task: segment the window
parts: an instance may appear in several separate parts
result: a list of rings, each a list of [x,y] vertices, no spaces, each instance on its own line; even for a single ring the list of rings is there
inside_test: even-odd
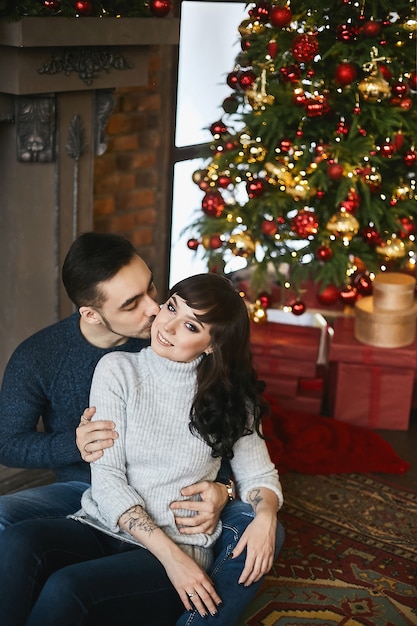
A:
[[[200,158],[195,158],[202,146],[213,138],[208,127],[223,116],[222,101],[232,92],[226,81],[226,77],[233,69],[235,59],[240,49],[240,41],[238,27],[247,14],[246,4],[242,2],[212,2],[184,0],[181,4],[181,27],[178,70],[176,127],[175,138],[170,271],[169,282],[170,286],[188,275],[206,271],[207,266],[202,257],[201,245],[197,251],[188,250],[187,243],[192,233],[183,233],[184,229],[200,214],[203,194],[192,179],[193,172],[201,167],[205,161]]]

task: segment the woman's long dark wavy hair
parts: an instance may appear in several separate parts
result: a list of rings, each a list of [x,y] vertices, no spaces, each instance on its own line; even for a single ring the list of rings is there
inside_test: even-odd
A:
[[[250,347],[250,322],[248,312],[244,301],[229,279],[218,274],[208,273],[189,277],[172,286],[169,295],[177,294],[195,311],[202,311],[196,315],[202,323],[210,324],[212,353],[204,357],[197,368],[197,391],[191,408],[190,423],[191,432],[199,435],[212,447],[212,456],[233,459],[233,446],[239,438],[256,430],[261,437],[260,425],[262,418],[268,411],[268,404],[261,395],[265,384],[259,381],[252,364],[252,355]]]

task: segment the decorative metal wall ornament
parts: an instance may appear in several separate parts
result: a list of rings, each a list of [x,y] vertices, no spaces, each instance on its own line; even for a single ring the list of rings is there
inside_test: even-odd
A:
[[[104,154],[107,148],[107,138],[105,132],[108,120],[111,115],[115,105],[116,99],[114,93],[114,89],[95,90],[95,127],[94,131],[95,135],[95,153],[98,157]]]
[[[56,54],[52,55],[51,59],[42,65],[38,70],[38,74],[49,74],[51,75],[63,72],[68,76],[71,72],[76,72],[81,80],[87,85],[91,85],[94,79],[96,79],[102,71],[108,73],[112,70],[122,70],[131,69],[134,67],[113,47],[72,47],[63,49],[61,54]]]
[[[15,101],[16,134],[17,148],[17,157],[18,161],[29,162],[52,162],[55,158],[56,116],[56,100],[54,95],[47,96],[44,95],[40,96],[16,96]]]
[[[68,138],[68,142],[66,146],[66,151],[69,157],[74,160],[73,185],[73,207],[72,212],[73,240],[76,238],[78,230],[78,213],[79,167],[79,161],[84,152],[86,146],[85,141],[85,132],[81,118],[79,114],[75,114],[72,118],[69,130]]]

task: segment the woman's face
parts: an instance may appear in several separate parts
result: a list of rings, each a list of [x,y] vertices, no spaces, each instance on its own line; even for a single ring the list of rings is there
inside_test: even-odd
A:
[[[191,309],[179,295],[174,294],[161,308],[152,325],[151,332],[151,344],[154,351],[159,355],[174,361],[183,362],[189,362],[193,360],[204,352],[210,353],[211,349],[210,324],[204,324],[195,316],[204,312]]]

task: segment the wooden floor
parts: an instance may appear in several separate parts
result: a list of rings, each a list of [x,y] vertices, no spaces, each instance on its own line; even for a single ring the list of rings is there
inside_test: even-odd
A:
[[[377,432],[391,444],[400,457],[409,462],[411,466],[410,470],[402,476],[390,475],[382,475],[386,478],[391,482],[401,488],[409,488],[417,491],[417,411],[411,413],[409,429],[406,431],[396,431],[382,430]],[[53,480],[53,476],[51,472],[47,470],[21,470],[12,468],[8,468],[0,465],[0,495],[39,485],[45,484]]]

